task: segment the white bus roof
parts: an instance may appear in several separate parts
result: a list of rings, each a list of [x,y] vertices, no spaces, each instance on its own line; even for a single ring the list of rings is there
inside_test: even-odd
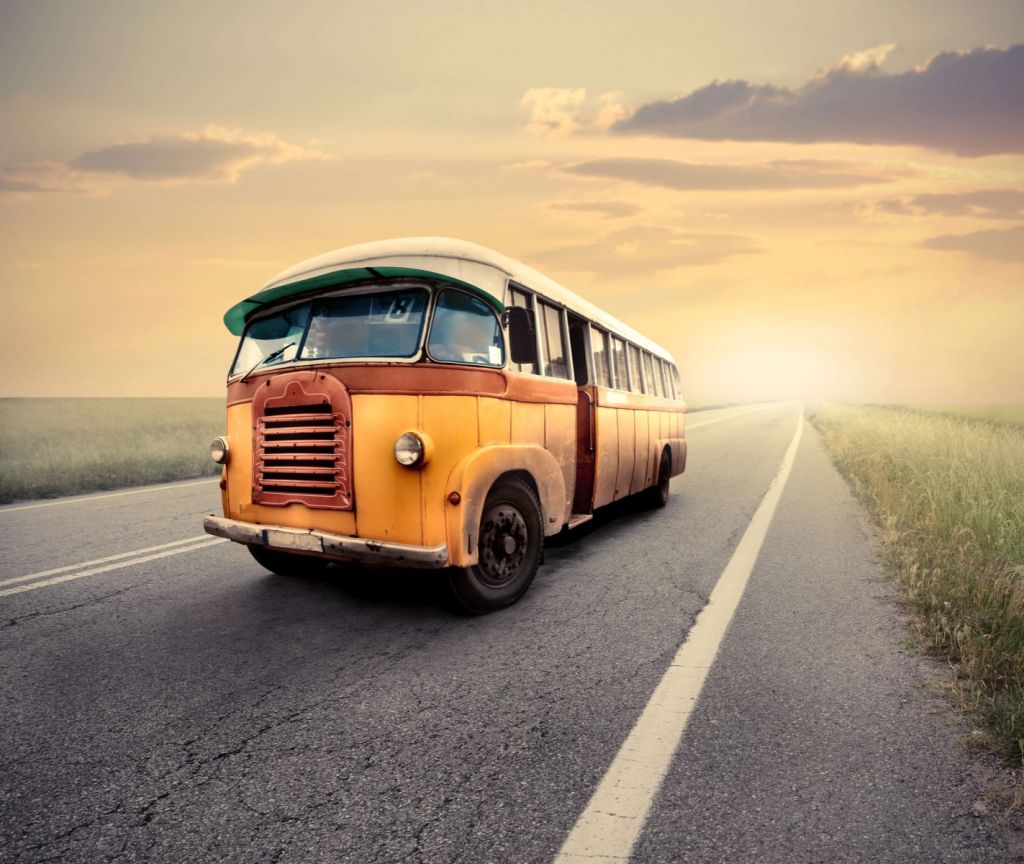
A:
[[[301,282],[342,270],[391,266],[433,272],[471,284],[490,294],[500,303],[504,301],[506,283],[509,279],[560,305],[671,362],[671,356],[664,348],[547,276],[516,260],[479,244],[447,237],[412,237],[377,241],[344,247],[310,258],[284,270],[267,283],[260,293],[275,291],[291,283]]]

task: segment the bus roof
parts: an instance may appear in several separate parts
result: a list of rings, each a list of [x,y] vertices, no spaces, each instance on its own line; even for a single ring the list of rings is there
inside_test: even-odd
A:
[[[343,247],[308,259],[284,270],[268,282],[261,291],[233,306],[224,316],[225,323],[234,334],[240,334],[248,317],[259,309],[287,297],[378,275],[438,276],[486,296],[499,310],[503,308],[506,284],[509,279],[670,361],[672,356],[659,345],[557,282],[525,264],[479,244],[447,237],[413,237],[384,240]]]

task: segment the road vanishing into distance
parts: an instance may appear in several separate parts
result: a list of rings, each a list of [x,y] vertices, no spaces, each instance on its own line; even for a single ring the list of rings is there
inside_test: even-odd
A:
[[[905,631],[883,582],[863,517],[798,404],[703,411],[688,418],[689,464],[663,511],[619,507],[547,547],[546,561],[526,598],[508,610],[475,619],[452,611],[434,574],[335,568],[309,579],[266,573],[241,547],[201,534],[201,517],[220,505],[213,479],[0,508],[0,855],[4,862],[575,862],[988,862],[1012,860],[1003,838],[971,811],[981,792],[962,749],[963,730],[931,686],[933,667],[904,650]]]

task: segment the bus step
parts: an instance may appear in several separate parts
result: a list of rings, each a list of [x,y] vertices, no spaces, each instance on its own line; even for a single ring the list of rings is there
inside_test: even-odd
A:
[[[587,513],[585,514],[582,513],[578,514],[572,514],[569,519],[568,524],[568,529],[571,530],[593,519],[593,513]]]

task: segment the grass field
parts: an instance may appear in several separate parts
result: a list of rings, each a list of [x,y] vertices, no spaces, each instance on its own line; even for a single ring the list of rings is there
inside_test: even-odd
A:
[[[983,408],[947,406],[922,408],[825,406],[812,411],[812,420],[824,436],[836,462],[881,528],[884,552],[914,614],[914,630],[922,650],[951,662],[957,673],[955,691],[962,705],[978,719],[991,748],[1019,764],[1024,757],[1024,429],[1016,418],[1024,418],[1024,407],[999,409],[989,414]]]
[[[905,406],[885,406],[896,408],[904,408],[922,413],[935,414],[1004,425],[1024,426],[1024,405],[963,405],[941,404],[921,404]]]
[[[196,399],[110,399],[0,399],[0,503],[21,499],[47,497],[216,474],[216,469],[208,454],[209,441],[224,431],[224,398]]]

